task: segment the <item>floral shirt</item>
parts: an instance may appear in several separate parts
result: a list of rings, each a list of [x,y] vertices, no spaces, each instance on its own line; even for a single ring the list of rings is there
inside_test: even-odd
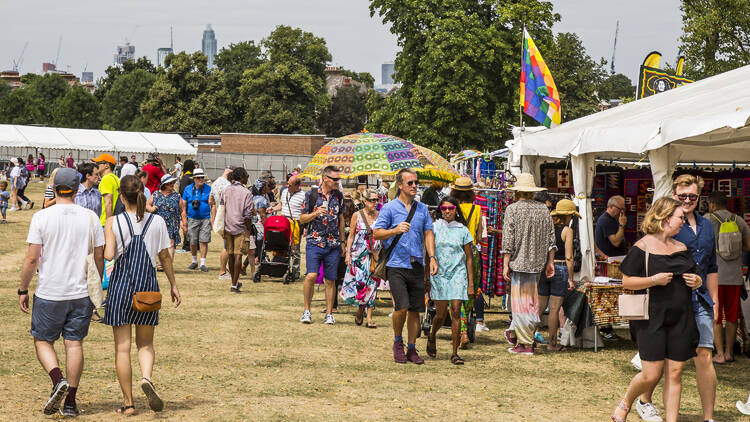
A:
[[[306,240],[308,245],[315,245],[322,248],[327,248],[340,247],[339,220],[343,211],[343,207],[339,200],[340,196],[334,195],[331,193],[326,197],[320,188],[317,188],[317,201],[312,207],[313,210],[322,206],[324,201],[328,201],[327,207],[329,212],[322,216],[317,217],[308,223]],[[305,198],[302,208],[302,213],[307,214],[310,197],[310,192],[307,192]]]
[[[502,246],[503,253],[510,254],[510,267],[512,271],[531,273],[540,273],[545,267],[550,249],[557,249],[553,222],[549,211],[544,204],[533,200],[521,200],[510,205],[506,208],[503,227]]]

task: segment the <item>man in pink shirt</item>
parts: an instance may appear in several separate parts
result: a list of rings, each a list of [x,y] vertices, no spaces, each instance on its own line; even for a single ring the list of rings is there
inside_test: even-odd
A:
[[[254,203],[251,191],[245,187],[249,176],[244,168],[239,167],[234,169],[228,177],[231,182],[230,186],[225,188],[221,196],[225,207],[225,222],[224,233],[225,245],[229,258],[228,262],[232,280],[231,291],[239,294],[242,285],[238,281],[242,264],[242,255],[247,254],[250,260],[254,259],[255,242],[250,241],[250,233],[254,211]]]

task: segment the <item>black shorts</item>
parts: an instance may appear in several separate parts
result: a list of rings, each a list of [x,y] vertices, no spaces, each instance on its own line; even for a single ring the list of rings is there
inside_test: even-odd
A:
[[[87,336],[94,307],[89,297],[71,300],[53,301],[42,299],[34,296],[31,323],[31,335],[40,340],[54,342],[61,336],[67,340],[82,340]]]
[[[412,263],[412,269],[389,267],[386,268],[386,278],[389,283],[394,305],[396,311],[406,308],[412,312],[425,312],[425,290],[424,267],[416,263]]]

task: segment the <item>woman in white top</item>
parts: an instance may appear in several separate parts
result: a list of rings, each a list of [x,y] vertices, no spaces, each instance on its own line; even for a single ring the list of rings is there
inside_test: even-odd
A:
[[[162,411],[163,402],[155,390],[151,377],[155,356],[153,345],[154,330],[158,322],[159,311],[139,312],[131,308],[134,292],[159,291],[155,270],[157,254],[171,286],[171,298],[176,308],[181,301],[175,278],[169,248],[171,244],[166,224],[162,218],[155,214],[145,213],[146,202],[141,181],[135,176],[129,175],[122,178],[120,186],[120,196],[126,212],[108,218],[105,227],[105,259],[110,260],[116,259],[107,294],[107,310],[103,323],[112,326],[115,343],[115,361],[117,376],[123,393],[124,405],[117,412],[126,415],[135,414],[132,393],[132,371],[130,358],[132,330],[131,326],[135,324],[135,334],[139,362],[142,374],[141,387],[147,397],[149,406],[153,411]]]

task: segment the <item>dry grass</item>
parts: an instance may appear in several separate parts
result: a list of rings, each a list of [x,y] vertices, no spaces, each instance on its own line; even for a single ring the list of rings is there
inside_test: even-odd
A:
[[[342,307],[336,326],[323,326],[319,302],[314,302],[314,325],[304,327],[298,321],[302,301],[300,283],[287,286],[267,281],[255,285],[246,279],[242,295],[229,294],[228,282],[216,280],[220,243],[214,240],[209,251],[209,274],[187,271],[188,254],[176,255],[177,278],[185,302],[178,310],[168,306],[163,310],[155,341],[157,357],[153,380],[166,401],[166,410],[158,415],[148,411],[144,396],[135,390],[138,415],[133,420],[189,420],[212,421],[251,420],[278,421],[401,420],[459,421],[480,420],[523,421],[606,421],[635,371],[628,365],[634,347],[625,340],[596,354],[590,351],[575,351],[565,354],[541,353],[532,357],[509,355],[501,338],[508,319],[503,315],[488,315],[490,333],[478,336],[478,343],[462,354],[467,363],[461,368],[449,364],[448,330],[438,340],[438,360],[428,359],[424,366],[393,364],[391,354],[392,333],[387,302],[376,310],[377,331],[354,326],[350,307]],[[15,295],[31,211],[10,214],[10,224],[0,227],[0,294],[6,299],[0,302],[0,317],[4,327],[0,335],[1,421],[43,420],[41,408],[49,393],[50,381],[36,360],[29,331],[30,317],[19,312]],[[96,421],[117,418],[113,411],[121,405],[121,395],[114,372],[112,335],[109,327],[93,323],[85,344],[86,364],[78,397],[82,420]],[[735,365],[718,367],[719,379],[716,420],[740,420],[733,403],[747,396],[749,360],[741,357]],[[682,421],[701,421],[693,364],[689,363],[684,378]],[[41,203],[42,184],[32,184],[27,195]],[[163,290],[167,285],[165,277],[159,274]],[[661,403],[659,387],[656,398],[657,406]],[[417,346],[424,349],[424,337]]]

